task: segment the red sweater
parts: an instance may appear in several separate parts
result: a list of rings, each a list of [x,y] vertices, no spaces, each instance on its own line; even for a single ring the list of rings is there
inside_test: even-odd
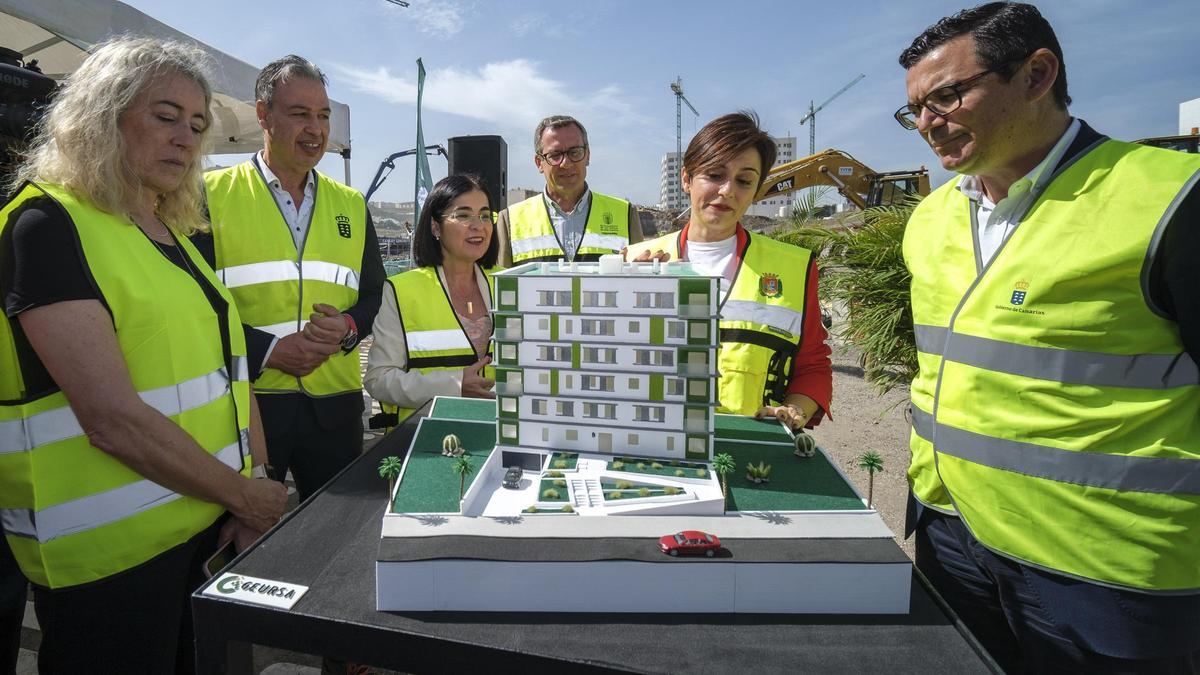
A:
[[[831,348],[826,344],[827,332],[822,322],[818,294],[818,271],[814,260],[810,264],[807,279],[805,309],[801,339],[793,359],[791,379],[786,390],[787,394],[802,394],[812,399],[820,407],[807,423],[806,428],[816,427],[829,412],[832,396],[832,366],[830,358]],[[736,231],[737,240],[735,256],[726,272],[727,278],[731,278],[731,273],[740,266],[751,235],[738,223]],[[682,260],[687,260],[686,246],[688,226],[686,224],[680,236]]]

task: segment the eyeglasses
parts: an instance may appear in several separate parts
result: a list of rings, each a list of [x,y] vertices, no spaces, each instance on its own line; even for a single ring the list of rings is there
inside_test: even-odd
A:
[[[955,83],[938,88],[929,93],[920,104],[907,104],[898,109],[894,114],[895,119],[904,128],[910,130],[917,130],[917,121],[920,117],[924,108],[940,117],[945,117],[960,108],[962,104],[962,94],[984,77],[990,74],[1000,72],[996,69],[989,69]]]
[[[552,165],[557,166],[562,164],[565,158],[569,158],[573,162],[579,162],[583,160],[587,153],[588,149],[587,145],[582,145],[569,148],[564,151],[553,151],[548,153],[537,155]]]
[[[472,222],[477,220],[479,223],[488,225],[492,224],[492,214],[489,212],[474,214],[467,212],[457,212],[443,215],[443,219],[469,226]]]

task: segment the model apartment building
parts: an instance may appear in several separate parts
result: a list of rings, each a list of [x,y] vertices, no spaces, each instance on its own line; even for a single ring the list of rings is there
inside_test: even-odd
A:
[[[650,264],[606,260],[599,263],[529,263],[494,274],[494,353],[498,418],[498,444],[505,448],[544,451],[559,450],[707,461],[711,459],[717,374],[718,278],[699,275],[689,263]]]

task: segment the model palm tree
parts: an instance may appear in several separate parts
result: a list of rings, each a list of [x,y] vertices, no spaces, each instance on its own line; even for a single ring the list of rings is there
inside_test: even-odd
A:
[[[460,476],[460,502],[465,491],[465,478],[473,469],[472,463],[469,456],[463,455],[455,460],[452,466],[453,471]]]
[[[873,501],[873,482],[874,474],[883,470],[884,463],[882,457],[876,451],[867,451],[858,457],[857,464],[858,468],[865,470],[869,472],[868,492],[868,507],[871,508]]]
[[[378,469],[379,475],[388,480],[388,488],[389,500],[393,492],[396,479],[401,471],[402,463],[399,457],[395,456],[389,456],[382,459]]]
[[[736,464],[733,457],[727,453],[719,453],[713,458],[712,465],[713,470],[720,476],[723,498],[723,510],[727,508],[728,490],[727,476],[735,470]]]

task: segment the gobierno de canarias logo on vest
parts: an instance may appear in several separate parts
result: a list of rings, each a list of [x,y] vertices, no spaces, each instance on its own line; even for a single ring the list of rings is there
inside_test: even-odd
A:
[[[1030,287],[1030,282],[1023,280],[1019,280],[1014,283],[1012,292],[1008,300],[1009,305],[996,305],[995,308],[1020,313],[1039,315],[1045,315],[1044,311],[1024,306],[1027,300]]]
[[[335,218],[339,235],[343,238],[351,239],[352,235],[350,221],[349,217],[344,214],[338,214]]]

